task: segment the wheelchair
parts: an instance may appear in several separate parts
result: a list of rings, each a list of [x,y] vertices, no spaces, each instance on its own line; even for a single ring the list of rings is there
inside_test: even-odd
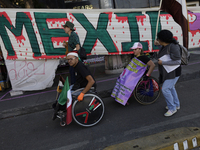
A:
[[[151,76],[147,78],[146,78],[144,74],[137,84],[131,96],[131,97],[134,96],[134,97],[140,104],[147,105],[154,103],[158,98],[159,97],[161,92],[161,88],[157,79]]]
[[[97,96],[97,93],[92,89],[87,93],[84,96],[83,101],[79,102],[76,98],[77,98],[76,92],[77,93],[83,90],[85,88],[81,88],[76,90],[71,93],[72,95],[72,117],[75,122],[81,126],[86,127],[90,127],[96,125],[103,117],[105,109],[104,103],[103,102],[99,96]],[[65,126],[66,124],[66,105],[64,105],[63,107],[58,110],[56,117],[60,119],[60,124],[61,126]],[[59,96],[57,96],[56,101],[58,97]]]

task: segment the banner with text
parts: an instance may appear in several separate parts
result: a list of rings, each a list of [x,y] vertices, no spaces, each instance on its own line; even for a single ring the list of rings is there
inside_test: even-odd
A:
[[[12,87],[12,90],[33,91],[31,90],[42,90],[46,88],[50,87],[53,85],[53,81],[55,77],[55,73],[58,65],[59,63],[59,59],[54,59],[56,60],[52,60],[28,61],[27,60],[21,61],[5,60],[8,72]]]
[[[146,65],[142,62],[136,58],[133,58],[131,61],[124,70],[121,74],[117,80],[116,84],[113,90],[111,96],[116,99],[115,100],[123,105],[127,105],[126,104],[134,89],[140,79],[146,70]]]
[[[67,41],[69,36],[64,31],[62,26],[67,21],[73,22],[75,26],[75,31],[79,36],[81,44],[86,50],[87,55],[116,55],[129,54],[133,53],[130,49],[134,42],[141,42],[143,45],[144,52],[153,52],[158,51],[158,47],[153,44],[155,37],[158,9],[94,9],[90,10],[60,9],[10,9],[0,8],[0,44],[3,55],[6,61],[6,65],[12,85],[12,89],[23,90],[39,90],[52,85],[55,74],[55,69],[57,66],[60,58],[65,58],[65,49],[62,45],[63,41]],[[189,23],[190,27],[189,38],[189,48],[200,47],[200,7],[187,8],[189,9]],[[182,44],[182,31],[180,26],[173,20],[172,16],[162,11],[159,17],[158,32],[162,29],[167,29],[173,32],[175,38]],[[53,68],[50,70],[47,68]],[[45,64],[45,69],[43,68]]]
[[[53,59],[65,57],[65,49],[62,45],[63,41],[68,41],[68,36],[64,31],[62,26],[66,21],[70,21],[74,23],[76,31],[80,38],[81,45],[85,48],[88,55],[112,55],[129,54],[133,52],[129,48],[136,42],[142,42],[145,52],[153,52],[159,49],[153,44],[155,37],[158,10],[154,9],[97,9],[90,10],[58,9],[0,9],[0,43],[4,58],[12,60],[30,60]],[[199,47],[200,45],[200,9],[194,8],[199,11],[192,12],[192,7],[189,16],[190,27],[189,38],[189,48]],[[165,12],[161,12],[159,19],[158,31],[162,29],[167,29],[173,32],[176,39],[182,44],[182,31],[180,26],[173,20],[172,16]]]

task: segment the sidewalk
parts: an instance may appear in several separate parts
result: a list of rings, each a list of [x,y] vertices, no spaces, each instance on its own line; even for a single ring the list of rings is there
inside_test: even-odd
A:
[[[104,149],[105,150],[120,150],[124,149],[129,150],[135,149],[134,150],[180,150],[194,150],[194,148],[196,148],[200,146],[200,142],[199,144],[200,138],[200,128],[194,127],[181,127],[183,128],[179,128],[173,129],[159,133],[144,137],[121,143],[114,145],[109,146]]]
[[[59,76],[60,74],[64,76],[65,77],[69,75],[67,67],[59,67],[56,73],[56,77],[54,81],[54,85],[50,88],[44,90],[38,91],[29,92],[25,92],[21,95],[15,96],[10,96],[10,93],[9,93],[11,89],[8,89],[2,92],[0,92],[0,120],[3,119],[20,115],[36,112],[44,110],[51,109],[51,105],[55,100],[57,94],[56,89],[58,84]],[[96,80],[97,84],[97,91],[101,98],[109,97],[111,94],[112,90],[115,85],[117,78],[120,74],[116,74],[112,75],[105,74],[105,69],[104,62],[100,63],[94,64],[89,65],[91,72]],[[190,50],[191,54],[189,65],[185,66],[182,67],[182,74],[178,82],[180,82],[197,78],[200,78],[200,48]],[[158,78],[158,74],[157,63],[153,73],[151,75],[157,78]]]

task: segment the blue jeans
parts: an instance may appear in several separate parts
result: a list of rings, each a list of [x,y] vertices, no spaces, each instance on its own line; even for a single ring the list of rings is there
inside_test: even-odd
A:
[[[74,93],[72,92],[74,92],[72,89],[74,85],[75,84],[71,85],[70,86],[71,93],[73,93],[74,94],[73,95],[77,96],[83,91],[79,91]]]
[[[176,107],[180,107],[180,103],[178,97],[175,87],[176,82],[178,81],[179,77],[174,77],[176,78],[172,79],[165,80],[162,86],[162,92],[164,96],[169,110],[174,111],[176,110]]]

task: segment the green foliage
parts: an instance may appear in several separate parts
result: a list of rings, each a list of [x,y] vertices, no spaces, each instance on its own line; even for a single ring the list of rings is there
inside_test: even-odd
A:
[[[27,0],[11,0],[9,1],[17,7],[21,8],[25,8],[26,6],[26,4],[25,4]],[[33,8],[46,8],[46,6],[42,3],[37,0],[31,0],[33,4]]]
[[[25,8],[25,4],[24,0],[10,0],[12,4],[14,4],[16,7]]]

